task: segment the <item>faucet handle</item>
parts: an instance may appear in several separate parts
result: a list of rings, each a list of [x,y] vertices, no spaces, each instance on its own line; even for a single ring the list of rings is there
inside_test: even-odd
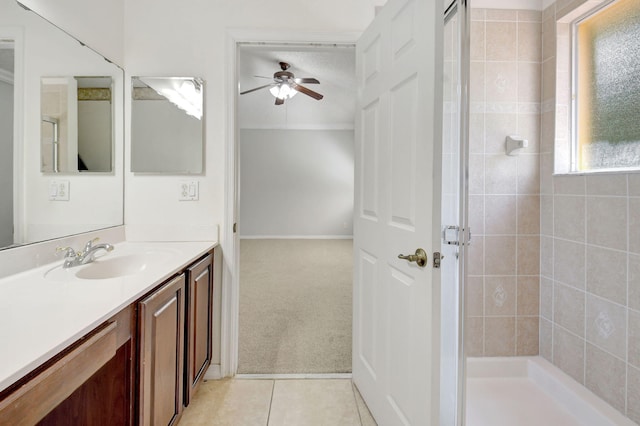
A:
[[[90,250],[94,243],[95,243],[101,239],[98,237],[97,237],[90,240],[85,244],[84,250],[86,253],[89,249]]]
[[[56,252],[65,252],[65,258],[74,258],[79,254],[71,247],[57,247],[56,250]]]

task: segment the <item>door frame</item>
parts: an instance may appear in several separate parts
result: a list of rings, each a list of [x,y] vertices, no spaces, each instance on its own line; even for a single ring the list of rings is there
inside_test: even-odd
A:
[[[470,108],[469,97],[470,75],[470,7],[469,0],[447,0],[445,4],[443,19],[447,22],[452,16],[457,15],[458,19],[458,42],[459,54],[458,63],[459,85],[458,99],[459,111],[458,123],[459,129],[459,210],[459,224],[458,243],[459,251],[457,293],[458,293],[456,311],[457,323],[455,328],[457,332],[457,371],[456,384],[457,390],[455,420],[456,426],[463,426],[466,422],[466,348],[464,331],[466,324],[466,288],[468,264],[468,251],[471,240],[471,231],[469,227],[469,200],[469,116]],[[442,356],[453,355],[442,352]],[[452,332],[451,327],[447,332]]]
[[[227,106],[225,156],[225,203],[223,225],[220,238],[223,255],[222,268],[220,371],[219,377],[233,376],[237,373],[238,363],[239,331],[239,232],[233,233],[233,227],[239,217],[239,200],[238,196],[239,170],[238,139],[239,132],[238,121],[238,45],[244,43],[269,44],[277,45],[287,44],[298,45],[321,44],[354,45],[360,36],[360,32],[311,32],[264,30],[227,29],[226,53],[224,57],[228,59],[226,75],[225,96]]]

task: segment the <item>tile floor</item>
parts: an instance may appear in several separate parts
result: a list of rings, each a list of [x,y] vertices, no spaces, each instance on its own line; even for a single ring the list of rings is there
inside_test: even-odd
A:
[[[357,390],[349,379],[308,379],[304,380],[292,379],[275,380],[239,379],[224,379],[204,382],[180,420],[179,426],[213,425],[220,426],[316,426],[332,425],[351,426],[375,426],[376,424]]]

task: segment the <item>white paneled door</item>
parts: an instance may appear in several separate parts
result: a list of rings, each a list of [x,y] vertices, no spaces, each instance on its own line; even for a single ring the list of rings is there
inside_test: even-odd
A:
[[[438,424],[440,340],[440,270],[433,268],[433,252],[439,250],[441,172],[442,80],[442,2],[431,0],[389,0],[357,43],[356,62],[359,90],[356,124],[356,190],[354,232],[354,331],[353,378],[379,425],[433,425]],[[419,247],[425,250],[428,259],[425,265],[398,258],[399,254],[414,254]]]

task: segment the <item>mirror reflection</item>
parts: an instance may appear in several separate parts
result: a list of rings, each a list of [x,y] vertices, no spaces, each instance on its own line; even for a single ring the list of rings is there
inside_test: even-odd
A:
[[[91,231],[123,224],[124,190],[123,156],[124,146],[124,73],[122,69],[36,14],[23,8],[14,0],[0,0],[0,151],[0,249]],[[55,138],[59,144],[58,161],[54,162],[53,143]],[[47,108],[51,96],[57,96],[57,109]],[[42,135],[47,138],[43,149]]]
[[[102,172],[111,172],[112,168],[112,79],[108,76],[103,77],[42,77],[41,82],[41,171],[47,173]]]
[[[185,174],[198,174],[203,172],[203,82],[200,78],[182,77],[132,77],[131,148],[131,168],[133,172],[144,173]]]
[[[14,74],[14,41],[9,39],[0,40],[0,149],[4,152],[0,156],[0,196],[3,201],[0,205],[0,247],[8,246],[13,244],[13,203],[9,201],[13,199],[13,188],[11,184],[13,180],[13,136]]]

